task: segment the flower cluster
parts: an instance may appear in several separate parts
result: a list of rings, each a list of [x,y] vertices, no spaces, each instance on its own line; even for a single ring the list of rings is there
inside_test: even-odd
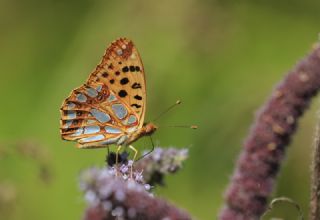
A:
[[[152,153],[144,157],[135,164],[135,168],[139,170],[143,170],[143,174],[145,181],[151,185],[159,184],[162,185],[164,184],[163,180],[164,176],[170,173],[174,173],[178,171],[178,170],[182,168],[182,163],[187,159],[188,155],[188,149],[184,149],[168,148],[164,149],[157,146]]]
[[[108,156],[107,161],[109,166],[102,168],[91,168],[82,172],[80,176],[80,187],[89,206],[86,210],[84,220],[131,219],[169,219],[173,220],[178,219],[191,219],[189,215],[168,203],[164,200],[155,197],[150,193],[151,187],[145,180],[143,170],[148,170],[147,176],[157,171],[163,175],[169,173],[176,172],[181,166],[182,161],[186,159],[187,155],[187,150],[177,150],[172,148],[165,150],[158,148],[150,155],[145,157],[136,163],[127,160],[127,155],[121,154],[118,165],[110,166],[113,162],[114,156]]]
[[[117,169],[113,167],[100,169],[96,168],[91,168],[83,171],[80,177],[80,187],[85,193],[84,197],[88,204],[92,207],[98,207],[102,208],[104,215],[110,215],[118,218],[122,217],[135,218],[135,209],[128,209],[126,214],[125,212],[126,208],[121,206],[121,203],[127,199],[126,197],[131,193],[129,192],[145,193],[150,196],[146,191],[150,190],[150,185],[144,183],[143,177],[141,172],[134,171],[132,174],[132,179],[130,176],[130,163],[126,164],[123,164]]]

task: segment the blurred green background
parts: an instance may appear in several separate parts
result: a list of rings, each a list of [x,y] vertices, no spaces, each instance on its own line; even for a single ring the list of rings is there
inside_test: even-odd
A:
[[[254,113],[265,100],[274,86],[297,61],[306,54],[318,37],[320,16],[320,2],[315,0],[267,1],[216,1],[176,0],[150,1],[146,0],[130,1],[84,0],[73,1],[51,0],[0,0],[0,90],[1,98],[0,123],[0,218],[9,220],[60,219],[80,219],[85,206],[81,193],[78,188],[78,174],[84,168],[95,165],[103,167],[106,149],[94,150],[77,150],[74,143],[62,141],[59,134],[59,109],[62,102],[74,88],[82,84],[99,61],[109,43],[119,37],[124,36],[134,41],[142,57],[146,71],[148,94],[147,120],[151,120],[166,107],[181,98],[184,104],[157,122],[162,125],[198,124],[199,130],[162,128],[154,135],[154,139],[161,146],[189,147],[190,156],[181,172],[176,175],[167,177],[167,187],[157,190],[157,194],[188,210],[197,219],[215,219],[223,201],[222,196],[232,172],[235,160],[254,117]],[[289,149],[273,196],[286,196],[293,199],[302,206],[304,213],[308,213],[310,161],[318,103],[314,103],[304,117]],[[270,214],[287,219],[295,219],[296,214],[293,208],[287,205],[280,205]],[[150,147],[149,142],[141,141],[134,145],[140,150]]]

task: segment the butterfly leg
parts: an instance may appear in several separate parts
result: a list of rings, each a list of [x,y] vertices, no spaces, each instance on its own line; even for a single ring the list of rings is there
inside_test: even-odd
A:
[[[134,151],[133,162],[134,162],[137,156],[138,152],[137,148],[136,150],[132,145],[129,145],[129,148]],[[131,164],[131,170],[130,177],[133,178],[133,164]]]
[[[117,148],[116,153],[116,163],[115,164],[117,172],[116,170],[116,177],[118,174],[118,168],[117,170],[118,162],[119,157],[118,159],[119,155],[119,151],[120,151],[122,146],[120,144]]]

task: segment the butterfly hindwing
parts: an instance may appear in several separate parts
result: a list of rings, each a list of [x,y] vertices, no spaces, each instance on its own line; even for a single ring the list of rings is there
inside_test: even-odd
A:
[[[130,113],[128,108],[125,104],[121,103],[117,96],[105,85],[101,83],[93,83],[90,85],[84,85],[74,90],[68,98],[64,102],[61,108],[61,133],[64,140],[78,141],[78,147],[83,148],[102,147],[106,145],[117,143],[125,134],[125,131],[129,129],[136,129],[138,122],[136,113]]]

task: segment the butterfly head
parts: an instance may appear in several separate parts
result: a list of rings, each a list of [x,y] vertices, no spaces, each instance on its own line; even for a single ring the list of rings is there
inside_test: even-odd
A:
[[[156,131],[158,127],[152,123],[146,123],[145,125],[144,123],[144,127],[143,125],[145,135],[151,135]]]

